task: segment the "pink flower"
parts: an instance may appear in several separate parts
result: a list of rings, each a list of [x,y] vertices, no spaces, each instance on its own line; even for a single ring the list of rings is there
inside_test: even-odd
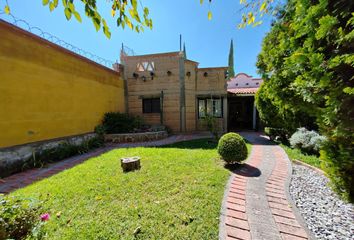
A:
[[[46,214],[42,214],[40,217],[42,222],[43,221],[48,221],[50,217],[49,213],[44,213]]]

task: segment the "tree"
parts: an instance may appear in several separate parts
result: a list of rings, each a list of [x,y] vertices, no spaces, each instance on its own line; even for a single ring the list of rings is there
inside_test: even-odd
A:
[[[131,29],[137,32],[145,31],[144,30],[145,27],[152,29],[153,25],[152,19],[149,16],[149,8],[141,6],[139,10],[138,0],[109,0],[112,2],[111,9],[111,13],[112,17],[116,17],[116,22],[118,27],[122,27],[124,29],[126,25]],[[107,38],[110,38],[111,34],[109,27],[107,24],[105,19],[100,14],[96,4],[96,0],[79,0],[84,6],[86,16],[91,19],[97,32],[102,28],[103,33],[105,34]],[[64,13],[67,20],[71,20],[73,15],[77,21],[81,22],[82,20],[80,14],[76,10],[75,4],[78,3],[73,0],[62,0],[61,3],[64,8]],[[58,6],[60,0],[42,0],[43,6],[47,6],[51,12],[55,10]],[[8,14],[10,14],[10,8],[8,3],[6,3],[4,11]]]
[[[143,32],[146,27],[152,29],[153,25],[152,19],[149,16],[149,10],[147,7],[143,7],[140,1],[139,2],[141,7],[139,10],[138,0],[109,0],[107,1],[112,2],[111,11],[112,18],[117,16],[116,22],[118,27],[125,28],[126,25],[132,30],[139,32]],[[62,0],[61,2],[64,9],[64,13],[67,20],[71,20],[73,15],[77,21],[81,22],[82,20],[81,15],[76,10],[76,3],[81,2],[84,6],[86,16],[91,19],[97,32],[101,29],[108,39],[111,35],[110,29],[105,20],[101,15],[96,4],[97,0],[78,0],[75,2],[74,0]],[[250,12],[242,14],[242,20],[238,27],[242,28],[248,25],[256,26],[262,23],[262,21],[256,21],[256,17],[261,18],[264,14],[275,13],[276,0],[240,0],[240,3],[243,7],[244,11],[248,10]],[[42,0],[42,4],[48,7],[51,12],[57,8],[60,0]],[[7,0],[5,0],[6,2],[4,9],[5,14],[10,14],[10,7]],[[209,9],[207,17],[210,21],[212,18],[212,12]],[[203,4],[204,0],[200,0],[200,4]],[[211,4],[213,0],[209,0],[209,4]]]
[[[234,67],[234,53],[233,44],[233,40],[231,40],[230,47],[228,63],[228,75],[230,78],[235,76]]]
[[[284,116],[288,112],[295,114],[295,118],[285,120],[295,123],[299,120],[304,125],[303,116],[315,119],[321,133],[327,137],[328,141],[321,152],[321,158],[324,162],[323,167],[331,178],[339,193],[353,201],[354,193],[354,79],[354,2],[350,0],[321,0],[317,1],[305,0],[289,0],[277,16],[270,31],[263,41],[262,50],[258,58],[257,66],[265,82],[258,94],[257,106],[262,113],[267,109],[259,102],[267,102],[267,107],[272,109],[278,116]]]

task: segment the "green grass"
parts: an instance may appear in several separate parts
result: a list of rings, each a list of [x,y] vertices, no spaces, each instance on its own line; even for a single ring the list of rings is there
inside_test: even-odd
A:
[[[17,195],[42,199],[47,198],[44,206],[51,215],[51,219],[46,223],[45,230],[48,234],[48,239],[218,239],[219,214],[225,185],[229,175],[229,171],[225,169],[217,154],[215,143],[211,144],[205,139],[179,143],[157,148],[136,148],[118,149],[88,160],[82,164],[12,193],[12,195]],[[140,156],[142,167],[140,171],[123,174],[120,165],[120,157]],[[60,217],[56,217],[57,212],[61,212]]]
[[[293,149],[285,145],[281,144],[280,146],[284,149],[291,160],[298,160],[313,166],[321,169],[321,161],[318,156],[312,155],[307,155],[303,153],[302,153],[300,149]]]

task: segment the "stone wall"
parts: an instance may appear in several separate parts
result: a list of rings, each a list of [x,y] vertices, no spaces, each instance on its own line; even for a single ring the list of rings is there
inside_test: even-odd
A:
[[[137,142],[153,141],[163,139],[167,137],[168,135],[169,134],[165,131],[159,131],[157,132],[151,132],[137,133],[117,134],[106,134],[105,137],[105,141],[107,142],[118,143]]]
[[[0,177],[5,177],[10,175],[14,173],[22,171],[25,166],[32,158],[34,154],[38,154],[44,150],[51,149],[58,147],[61,143],[67,142],[73,145],[79,145],[88,140],[96,136],[93,132],[89,134],[81,135],[64,138],[48,141],[33,143],[14,147],[6,148],[0,150]]]

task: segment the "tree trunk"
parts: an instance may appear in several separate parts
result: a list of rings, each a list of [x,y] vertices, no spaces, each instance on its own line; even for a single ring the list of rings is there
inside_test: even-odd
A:
[[[131,171],[138,170],[141,168],[140,163],[140,157],[129,157],[127,158],[121,158],[121,166],[123,170],[123,172],[127,172]]]

